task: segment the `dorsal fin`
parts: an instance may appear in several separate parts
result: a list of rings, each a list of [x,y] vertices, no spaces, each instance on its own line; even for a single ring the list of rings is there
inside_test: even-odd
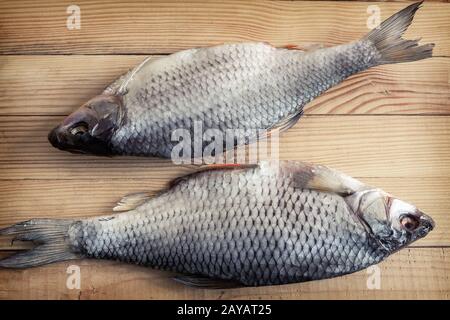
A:
[[[245,169],[254,168],[258,167],[258,164],[239,164],[232,163],[228,164],[211,164],[198,166],[198,169],[194,172],[174,179],[170,182],[169,183],[168,187],[169,189],[179,184],[180,182],[185,181],[189,179],[198,174],[200,174],[208,171],[225,170],[240,170]]]
[[[149,192],[138,192],[140,193],[135,193],[124,196],[117,204],[113,209],[114,212],[122,212],[132,210],[139,206],[148,200],[152,197]]]
[[[163,193],[169,189],[172,188],[181,182],[187,180],[195,175],[208,171],[223,170],[232,170],[241,169],[254,168],[258,166],[257,164],[211,164],[201,166],[194,172],[174,179],[169,182],[167,188],[165,188],[159,192],[153,195],[149,192],[140,192],[129,194],[120,199],[119,201],[113,209],[114,212],[123,212],[132,210],[141,205],[145,202],[154,197]]]

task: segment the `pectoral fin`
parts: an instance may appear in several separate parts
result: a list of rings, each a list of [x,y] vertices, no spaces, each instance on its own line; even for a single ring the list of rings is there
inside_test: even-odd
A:
[[[295,113],[290,115],[283,119],[274,126],[269,129],[262,134],[258,134],[257,139],[251,138],[250,141],[251,143],[257,140],[270,138],[273,134],[274,132],[281,133],[288,130],[297,123],[303,114],[303,110],[301,108],[301,110]]]
[[[300,110],[300,111],[289,116],[284,119],[275,125],[275,126],[270,129],[269,134],[274,131],[284,132],[285,131],[289,129],[297,123],[303,114],[303,110]]]
[[[284,165],[284,168],[292,174],[294,183],[297,188],[306,188],[320,191],[331,192],[345,196],[352,194],[358,191],[364,190],[370,187],[359,181],[338,171],[325,166],[317,165],[301,162],[289,162]]]

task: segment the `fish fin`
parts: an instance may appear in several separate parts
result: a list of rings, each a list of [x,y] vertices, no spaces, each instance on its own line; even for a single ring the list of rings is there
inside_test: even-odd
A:
[[[157,57],[156,59],[150,56],[144,59],[143,61],[133,68],[132,68],[122,75],[116,80],[104,89],[103,93],[113,95],[122,96],[128,94],[128,89],[127,87],[129,83],[133,78],[135,74],[139,72],[147,63],[151,63],[157,60]]]
[[[263,134],[259,134],[256,138],[250,138],[250,143],[252,143],[258,140],[270,138],[271,136],[274,132],[281,133],[288,130],[289,129],[297,123],[303,114],[303,110],[300,110],[300,111],[289,116],[283,119],[274,126],[269,129],[268,131],[264,131],[264,133]]]
[[[173,276],[173,280],[182,284],[185,285],[198,288],[213,289],[225,289],[245,287],[242,283],[232,280],[226,280],[214,278],[210,278],[205,276],[197,275],[179,275],[174,277]]]
[[[28,220],[0,230],[0,236],[7,235],[11,235],[15,236],[13,240],[30,241],[38,245],[29,250],[12,255],[0,260],[0,267],[7,268],[28,268],[66,260],[77,259],[82,256],[75,252],[68,241],[68,229],[77,221],[71,220],[41,219]]]
[[[303,114],[303,109],[302,109],[298,112],[290,115],[279,122],[273,127],[269,130],[268,135],[274,131],[282,132],[286,131],[296,124],[299,120]]]
[[[240,164],[230,163],[228,164],[214,164],[198,165],[196,166],[198,169],[192,173],[176,178],[169,182],[168,189],[172,188],[184,181],[188,180],[195,175],[203,173],[218,170],[243,170],[258,167],[258,164]]]
[[[303,114],[303,109],[299,109],[301,110],[288,116],[282,119],[272,127],[267,130],[262,130],[253,135],[248,135],[248,141],[244,144],[248,145],[252,144],[260,140],[269,139],[275,133],[279,134],[289,129],[297,123]],[[226,169],[219,165],[219,169]],[[237,147],[243,147],[241,146],[234,146]],[[230,149],[226,151],[231,151]]]
[[[164,193],[168,190],[174,187],[180,183],[189,180],[192,176],[209,171],[220,170],[232,170],[254,168],[259,166],[256,164],[239,164],[232,163],[228,164],[209,164],[189,165],[184,167],[191,169],[190,170],[194,169],[194,171],[173,179],[168,183],[166,188],[153,195],[148,192],[140,192],[129,194],[125,196],[118,201],[116,205],[113,209],[114,212],[123,212],[132,210],[139,206],[145,202],[159,195]]]
[[[292,44],[287,44],[283,46],[280,48],[291,50],[295,50],[304,51],[298,46],[300,45]]]
[[[324,48],[326,47],[322,44],[318,43],[309,43],[307,44],[300,45],[292,44],[288,44],[282,47],[282,48],[290,50],[296,50],[306,52],[311,52],[320,49]]]
[[[421,1],[416,3],[412,4],[393,15],[389,18],[381,23],[381,25],[368,33],[363,39],[372,42],[378,51],[380,57],[378,57],[376,61],[379,65],[384,64],[406,62],[419,60],[431,57],[434,45],[433,43],[422,45],[418,45],[419,40],[406,40],[401,37],[411,23],[416,12],[419,8],[423,1]]]
[[[370,187],[359,181],[336,170],[320,165],[315,165],[303,162],[288,162],[284,164],[284,169],[291,173],[293,177],[294,185],[297,188],[304,188],[328,192],[331,192],[345,196],[352,194],[358,191],[364,190]]]
[[[138,193],[128,194],[121,199],[113,209],[114,212],[121,212],[128,211],[132,210],[141,205],[152,197],[149,192],[140,192]]]
[[[247,164],[227,163],[225,164],[209,164],[204,166],[205,170],[203,171],[220,170],[235,169],[239,169],[254,168],[258,166],[255,164]]]

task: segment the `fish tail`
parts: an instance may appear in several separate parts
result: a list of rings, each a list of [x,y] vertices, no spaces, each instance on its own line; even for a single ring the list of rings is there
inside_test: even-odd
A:
[[[25,241],[31,241],[36,245],[33,249],[15,254],[0,260],[0,267],[7,268],[26,268],[38,266],[55,262],[80,258],[75,249],[70,243],[69,238],[69,228],[77,221],[71,220],[43,219],[35,219],[22,222],[0,230],[0,236],[7,235],[14,235],[13,242],[16,240]]]
[[[422,45],[417,45],[420,39],[414,40],[406,40],[401,37],[412,22],[415,13],[419,8],[423,1],[421,1],[416,3],[412,4],[400,11],[381,23],[381,25],[368,33],[363,39],[371,42],[376,48],[379,54],[376,62],[380,65],[383,64],[407,62],[419,60],[431,57],[434,45],[433,43]]]

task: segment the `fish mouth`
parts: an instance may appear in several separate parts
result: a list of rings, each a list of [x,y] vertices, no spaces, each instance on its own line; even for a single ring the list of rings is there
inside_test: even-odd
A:
[[[420,217],[420,224],[425,228],[429,230],[427,231],[432,231],[435,227],[435,223],[433,219],[431,217],[424,214],[423,213]]]
[[[48,136],[48,140],[52,146],[60,150],[65,151],[66,151],[77,154],[86,154],[87,152],[83,150],[78,149],[74,146],[68,143],[63,139],[61,137],[61,133],[59,133],[59,126],[57,126],[49,132]]]
[[[87,154],[101,156],[112,156],[113,154],[108,143],[100,139],[92,137],[89,133],[85,133],[79,136],[74,137],[68,136],[64,130],[61,126],[57,126],[49,132],[48,136],[48,140],[52,146],[58,149],[63,151],[67,151],[74,154]]]
[[[423,213],[422,212],[419,218],[419,226],[415,232],[416,240],[424,237],[428,235],[428,233],[432,231],[435,227],[435,223],[433,219],[429,216]]]
[[[60,150],[67,151],[69,151],[69,149],[76,149],[71,144],[67,143],[66,139],[63,138],[61,132],[60,133],[60,128],[61,127],[57,126],[49,132],[48,136],[48,140],[52,146]]]
[[[58,135],[56,131],[57,131],[58,127],[56,127],[50,131],[48,135],[48,140],[51,144],[54,147],[60,149],[61,143],[61,142]]]

